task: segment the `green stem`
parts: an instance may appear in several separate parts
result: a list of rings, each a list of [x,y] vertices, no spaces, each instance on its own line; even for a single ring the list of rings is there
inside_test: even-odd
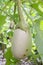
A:
[[[26,31],[27,29],[28,31],[28,25],[24,16],[24,12],[22,7],[22,3],[21,0],[18,0],[16,1],[18,8],[19,20],[20,21],[17,27],[19,27],[21,29]]]
[[[17,0],[18,9],[19,17],[19,18],[21,22],[25,22],[27,20],[25,20],[23,11],[22,6],[21,0]]]

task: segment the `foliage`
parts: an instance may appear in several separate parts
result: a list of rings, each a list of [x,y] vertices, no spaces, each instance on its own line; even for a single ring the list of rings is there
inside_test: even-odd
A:
[[[30,56],[30,60],[34,60],[31,58],[34,58],[35,63],[37,59],[37,58],[41,58],[40,61],[41,59],[43,63],[43,0],[25,0],[27,1],[23,0],[22,1],[22,7],[25,14],[24,15],[31,29],[32,37],[32,45],[33,43],[32,50],[32,55]],[[10,0],[0,0],[0,43],[6,44],[6,47],[7,51],[6,51],[4,56],[5,56],[7,61],[6,65],[12,65],[10,64],[14,65],[15,64],[16,65],[18,63],[15,63],[19,61],[11,56],[13,56],[11,52],[11,47],[10,49],[11,45],[10,38],[11,38],[13,34],[13,29],[14,31],[15,27],[18,23],[19,22],[19,18],[18,15],[19,17],[17,5],[15,2],[16,1]],[[10,24],[13,20],[14,24],[15,22],[14,27],[14,28],[11,28]],[[3,39],[3,40],[2,41],[2,39]],[[36,50],[38,51],[35,51]],[[38,53],[37,54],[37,52],[38,52]],[[37,65],[37,64],[36,63],[36,65]]]

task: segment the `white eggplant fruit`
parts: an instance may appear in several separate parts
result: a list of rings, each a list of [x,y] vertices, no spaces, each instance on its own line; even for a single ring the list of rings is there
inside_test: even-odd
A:
[[[11,49],[14,57],[19,58],[24,58],[28,56],[29,56],[30,52],[31,52],[32,44],[32,39],[30,30],[26,31],[19,29],[15,29],[14,34],[12,38],[12,45]]]
[[[32,44],[32,38],[31,33],[25,18],[23,12],[23,10],[21,6],[22,6],[21,0],[16,0],[15,2],[17,3],[19,16],[19,19],[20,23],[19,21],[18,25],[14,31],[14,33],[12,39],[12,45],[11,49],[14,57],[19,58],[17,59],[21,58],[21,59],[26,57],[29,56],[30,52],[31,52]]]

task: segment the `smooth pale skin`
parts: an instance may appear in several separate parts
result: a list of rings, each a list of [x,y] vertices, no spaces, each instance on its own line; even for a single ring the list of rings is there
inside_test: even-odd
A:
[[[30,54],[32,45],[32,39],[30,31],[28,31],[26,32],[20,29],[16,29],[14,32],[14,34],[12,40],[12,45],[11,49],[14,57],[19,58],[24,58]]]

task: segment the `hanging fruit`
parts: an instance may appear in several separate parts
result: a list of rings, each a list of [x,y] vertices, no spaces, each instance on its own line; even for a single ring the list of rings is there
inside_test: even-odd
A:
[[[19,21],[20,21],[14,31],[14,33],[12,39],[12,45],[11,49],[14,57],[19,58],[24,58],[28,56],[29,56],[30,52],[31,52],[32,44],[32,38],[30,29],[27,22],[26,23],[26,19],[24,17],[23,10],[21,6],[22,4],[20,0],[17,0],[18,9],[19,17]]]

